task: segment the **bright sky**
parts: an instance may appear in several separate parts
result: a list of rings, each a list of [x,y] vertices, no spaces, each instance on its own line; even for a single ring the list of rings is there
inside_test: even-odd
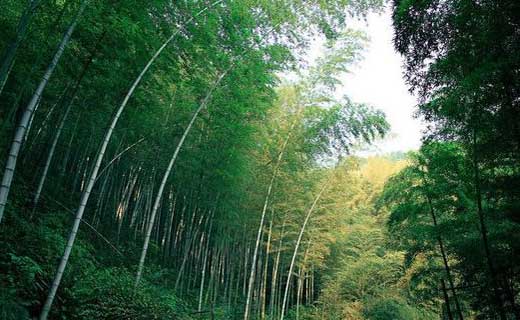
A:
[[[409,93],[403,77],[403,60],[393,47],[393,30],[391,16],[391,11],[388,7],[382,14],[370,13],[366,20],[354,21],[350,24],[351,28],[364,31],[370,40],[363,53],[363,59],[355,65],[349,68],[351,72],[342,77],[343,86],[337,90],[338,97],[346,95],[354,102],[365,103],[383,111],[391,127],[391,131],[384,140],[379,141],[354,153],[364,156],[394,152],[403,152],[420,149],[422,132],[425,126],[420,120],[414,117],[415,107],[417,103],[417,99]],[[304,59],[312,64],[323,52],[324,39],[316,38],[311,46]],[[289,73],[282,76],[290,78],[295,77],[294,74]]]
[[[384,111],[391,126],[391,132],[385,140],[379,142],[367,152],[371,154],[399,151],[406,151],[418,149],[420,145],[421,131],[424,126],[419,119],[415,119],[413,115],[417,101],[408,91],[403,79],[402,58],[394,49],[392,44],[393,32],[390,10],[387,9],[383,14],[370,14],[365,21],[356,22],[353,27],[364,30],[370,38],[370,43],[364,54],[364,59],[353,68],[351,74],[347,74],[343,79],[344,86],[339,91],[349,96],[353,101],[366,103]]]

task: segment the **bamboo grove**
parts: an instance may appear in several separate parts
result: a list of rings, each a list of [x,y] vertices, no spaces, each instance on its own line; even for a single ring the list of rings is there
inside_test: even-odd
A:
[[[299,176],[318,170],[318,159],[333,152],[333,148],[346,150],[359,140],[370,141],[385,133],[387,126],[382,114],[367,107],[329,98],[340,74],[358,55],[363,36],[344,29],[346,20],[378,8],[378,2],[333,3],[291,2],[159,2],[31,1],[24,3],[15,1],[2,3],[2,23],[5,33],[2,62],[2,149],[7,152],[0,191],[0,214],[4,237],[18,237],[14,231],[24,219],[44,233],[34,237],[52,257],[40,252],[33,265],[39,266],[37,259],[59,261],[56,271],[46,262],[46,269],[34,270],[31,288],[17,289],[15,295],[25,295],[33,301],[23,313],[43,319],[54,318],[69,308],[63,299],[73,277],[88,277],[79,252],[98,257],[97,249],[103,252],[92,268],[102,267],[109,273],[128,265],[125,274],[136,273],[130,290],[125,291],[131,298],[150,288],[150,277],[162,277],[165,287],[176,296],[197,296],[194,313],[215,312],[215,304],[228,306],[234,316],[241,314],[245,317],[285,312],[285,306],[294,304],[292,274],[287,275],[290,248],[283,248],[274,259],[269,244],[292,243],[290,231],[299,227],[297,219],[290,224],[283,222],[288,210],[275,208],[283,192],[281,180],[305,182],[301,201],[311,203],[319,181]],[[319,33],[328,37],[330,52],[298,82],[281,84],[275,74],[297,67],[296,55]],[[122,317],[161,318],[177,309],[164,303],[139,311],[140,316],[129,313]],[[309,272],[304,299],[313,301],[312,276]],[[295,261],[301,250],[296,246],[289,270],[303,267]],[[97,310],[106,317],[116,304]],[[50,239],[66,229],[71,224],[67,237]],[[138,303],[123,312],[137,312],[137,305],[147,301],[137,298]],[[277,91],[288,91],[283,101]],[[6,281],[16,287],[16,280],[8,277]],[[82,317],[94,317],[91,309]],[[302,226],[299,245],[306,230]],[[300,216],[307,207],[302,203]]]
[[[418,114],[428,124],[420,151],[371,157],[352,156],[355,151],[385,136],[391,128],[377,107],[355,102],[340,92],[343,76],[360,60],[369,40],[364,33],[350,28],[352,21],[384,10],[383,0],[232,0],[182,1],[160,0],[5,0],[0,3],[0,138],[2,179],[0,186],[0,319],[445,319],[518,319],[518,306],[518,147],[518,57],[520,8],[515,1],[393,1],[394,46],[404,58],[406,82],[420,99]],[[312,64],[303,58],[319,38],[325,42]]]

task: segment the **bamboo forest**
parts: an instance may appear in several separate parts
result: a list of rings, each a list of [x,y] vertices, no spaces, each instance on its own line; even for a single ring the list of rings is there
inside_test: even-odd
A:
[[[128,320],[168,319],[191,320],[423,320],[520,319],[520,0],[0,0],[0,320],[93,319]]]

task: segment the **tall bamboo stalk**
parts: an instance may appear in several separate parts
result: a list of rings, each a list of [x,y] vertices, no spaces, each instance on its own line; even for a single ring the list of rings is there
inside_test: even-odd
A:
[[[23,111],[23,114],[18,124],[11,144],[0,187],[0,222],[1,222],[7,201],[10,189],[13,179],[18,158],[19,153],[27,132],[29,125],[43,92],[56,68],[64,51],[68,44],[77,24],[79,21],[88,3],[88,0],[83,0],[76,14],[62,38],[55,53],[30,101]]]
[[[226,74],[226,72],[222,72],[218,77],[216,81],[203,100],[193,115],[180,140],[179,141],[166,170],[164,174],[156,196],[150,219],[150,225],[146,234],[139,262],[135,285],[137,287],[142,276],[142,273],[150,239],[151,229],[152,226],[161,201],[164,189],[173,167],[184,142],[197,118],[200,113],[207,105],[214,91]]]
[[[282,306],[280,319],[283,320],[288,296],[289,288],[291,281],[292,274],[299,247],[306,227],[313,211],[326,188],[328,183],[325,183],[314,200],[312,204],[307,213],[299,233],[295,247],[292,257],[289,269],[288,274],[284,295]]]
[[[263,274],[263,281],[260,294],[260,307],[261,311],[260,313],[260,317],[262,320],[265,319],[266,313],[266,303],[267,281],[267,276],[269,261],[269,256],[271,249],[270,250],[273,223],[273,219],[272,217],[269,224],[269,228],[266,247],[265,254],[265,258]]]
[[[93,60],[101,42],[101,40],[105,35],[104,31],[100,38],[97,42],[95,47],[85,62],[78,78],[70,95],[70,96],[66,102],[65,112],[63,115],[55,135],[47,156],[43,172],[39,181],[38,185],[33,201],[33,208],[35,208],[38,202],[45,183],[48,171],[53,158],[56,147],[69,114],[73,104],[74,99],[76,96],[80,85],[87,71]]]
[[[463,320],[463,315],[455,288],[453,279],[448,261],[446,252],[443,240],[440,234],[438,234],[437,239],[443,262],[448,281],[455,303],[457,314],[460,320]],[[427,203],[428,203],[433,224],[436,229],[438,228],[437,219],[432,200],[427,191],[426,193]],[[422,177],[426,186],[427,182],[424,173]],[[442,283],[444,287],[444,280]]]
[[[4,52],[2,56],[1,64],[0,69],[0,96],[1,94],[10,74],[11,69],[12,71],[17,50],[24,38],[31,20],[35,13],[40,2],[40,0],[29,0],[28,4],[21,17],[17,27],[15,38],[7,47]]]
[[[265,219],[266,212],[268,207],[274,184],[277,177],[279,168],[281,164],[285,151],[291,136],[292,131],[296,124],[296,119],[292,124],[287,135],[285,140],[284,140],[280,151],[277,158],[267,190],[261,214],[261,217],[258,229],[257,234],[254,251],[252,258],[251,269],[248,284],[248,289],[246,299],[245,309],[244,316],[244,320],[248,320],[249,318],[250,306],[252,297],[255,275],[257,260],[261,237]]]
[[[67,243],[65,250],[60,262],[56,275],[54,279],[43,310],[39,320],[46,320],[69,258],[81,221],[84,212],[97,178],[98,173],[105,155],[107,147],[117,123],[129,100],[140,82],[151,66],[166,47],[179,33],[181,29],[177,29],[157,50],[142,70],[131,86],[113,117],[110,125],[106,132],[100,148],[97,154],[94,166],[89,178],[85,189],[83,190],[79,206],[76,212],[75,218]],[[214,2],[200,11],[186,22],[187,24],[211,7],[221,2],[221,0]],[[4,210],[3,209],[0,202],[0,210]]]
[[[271,279],[271,283],[270,304],[270,319],[274,319],[276,307],[275,308],[276,302],[277,290],[278,271],[280,263],[281,255],[283,244],[283,240],[286,221],[284,219],[282,225],[279,242],[278,246],[277,253],[273,267]]]

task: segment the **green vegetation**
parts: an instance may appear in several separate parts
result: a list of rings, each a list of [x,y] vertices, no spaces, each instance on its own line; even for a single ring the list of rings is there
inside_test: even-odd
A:
[[[520,193],[520,74],[520,5],[517,1],[427,0],[394,0],[395,47],[405,58],[405,79],[420,99],[418,113],[429,124],[420,151],[362,158],[353,155],[356,149],[384,137],[390,128],[381,111],[338,94],[341,77],[360,59],[368,37],[349,27],[352,20],[383,9],[381,0],[285,1],[187,1],[5,0],[0,3],[0,138],[2,178],[0,188],[0,319],[330,319],[519,319]],[[317,62],[308,65],[299,58],[318,36],[326,41]]]

